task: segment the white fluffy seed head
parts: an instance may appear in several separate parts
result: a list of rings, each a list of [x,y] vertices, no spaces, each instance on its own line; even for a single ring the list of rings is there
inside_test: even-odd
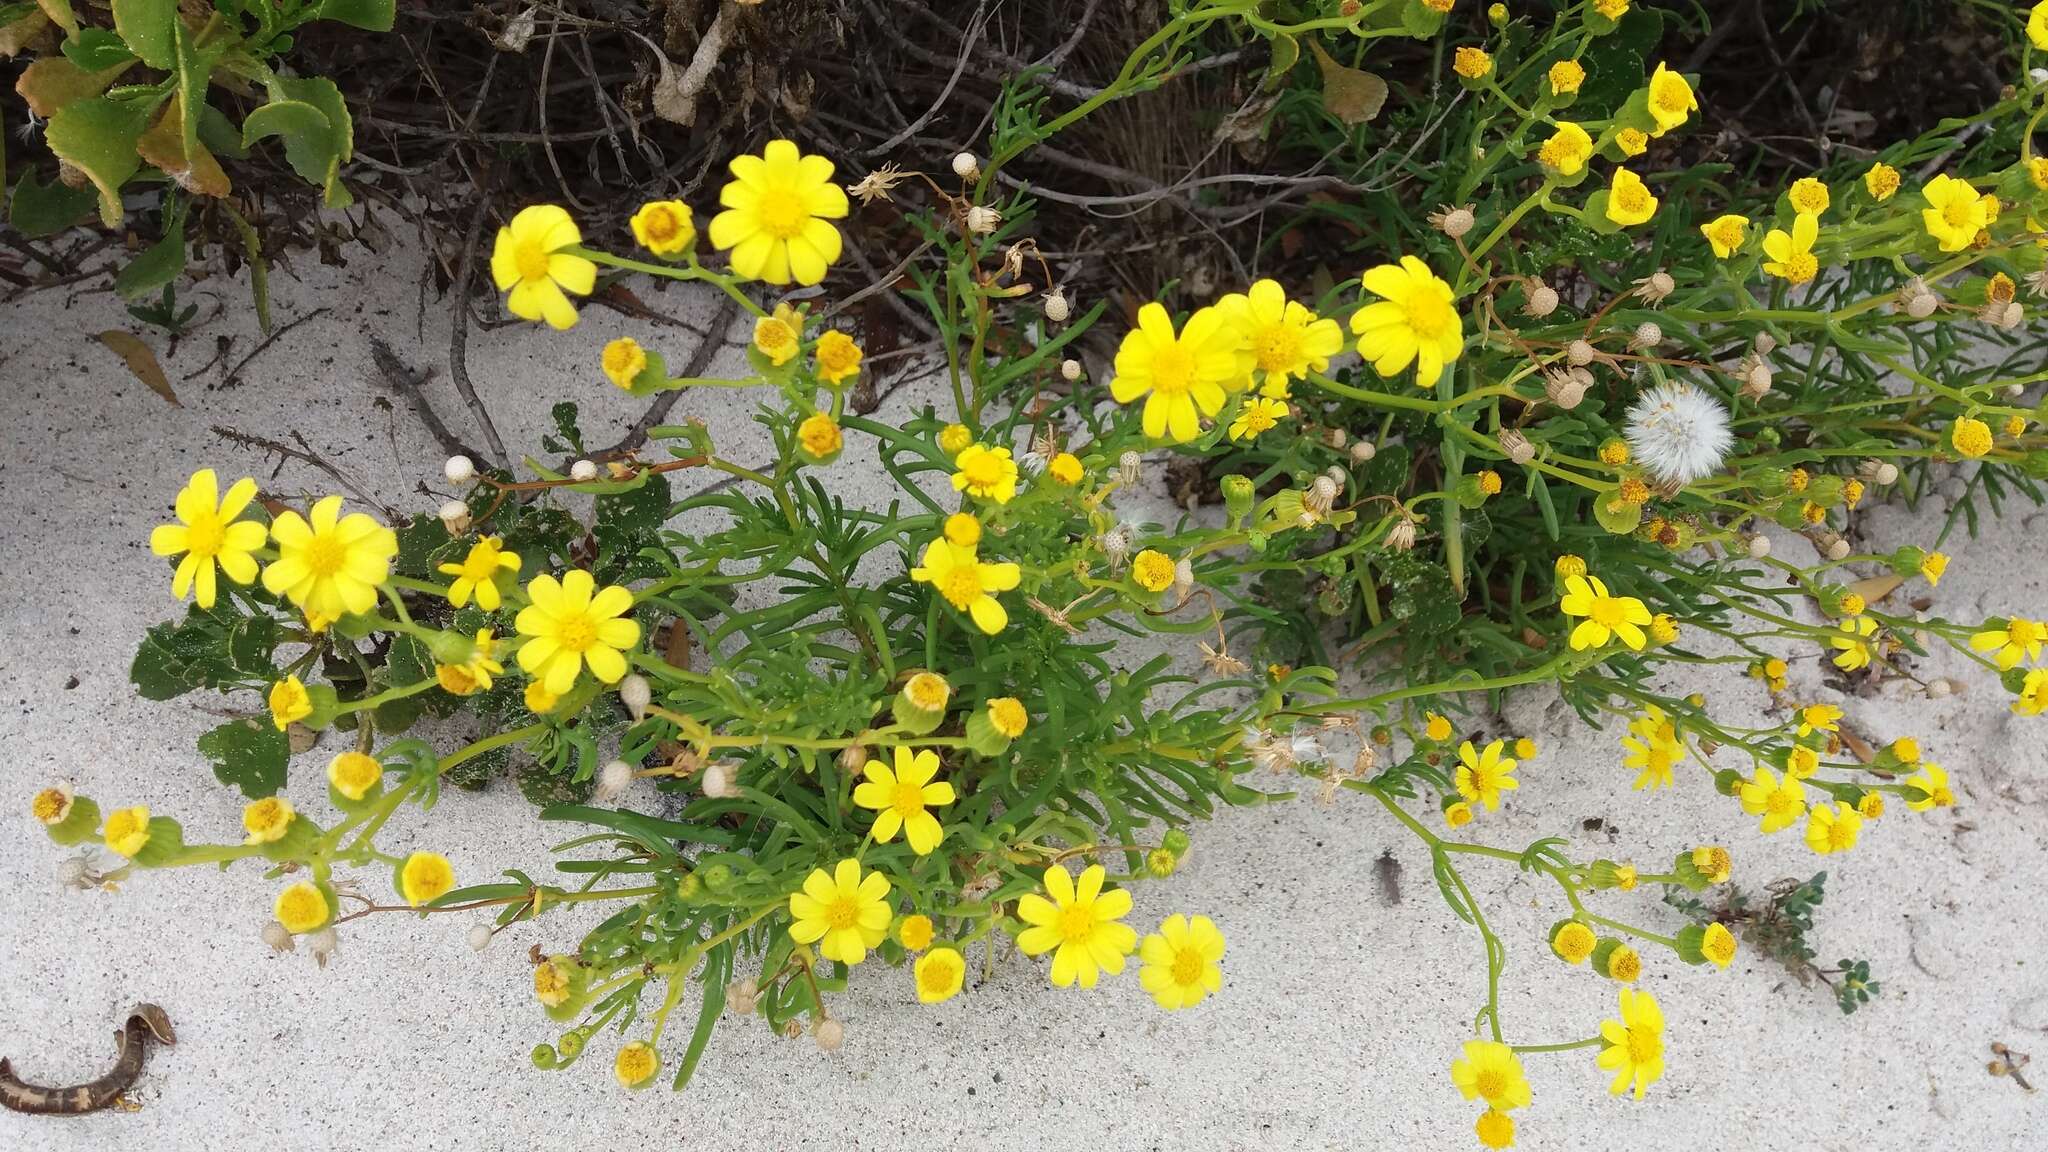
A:
[[[618,692],[620,699],[636,722],[643,719],[651,702],[651,686],[645,677],[636,672],[623,678],[619,683]]]
[[[456,455],[449,458],[444,465],[444,476],[450,484],[467,484],[477,476],[474,462],[465,455]]]
[[[979,180],[980,172],[977,156],[970,152],[960,152],[953,157],[951,164],[952,169],[956,176],[965,181]]]
[[[1079,361],[1069,358],[1062,361],[1059,368],[1062,378],[1069,382],[1078,381],[1082,374],[1082,367]]]
[[[720,763],[706,766],[700,775],[701,786],[705,796],[709,798],[732,798],[739,794],[730,766]]]
[[[450,535],[460,535],[468,531],[471,525],[471,513],[466,503],[454,499],[443,503],[436,514]]]
[[[1371,461],[1376,455],[1376,446],[1370,440],[1361,440],[1352,444],[1349,450],[1350,457],[1354,463],[1362,464]]]
[[[813,1029],[814,1040],[820,1050],[830,1052],[838,1050],[844,1043],[844,1027],[838,1020],[828,1018],[818,1022]]]
[[[1060,289],[1054,289],[1043,296],[1043,311],[1047,320],[1057,323],[1066,321],[1070,315],[1070,303]]]
[[[471,927],[467,935],[467,942],[472,951],[481,952],[488,948],[494,937],[493,931],[489,925],[479,924]]]
[[[595,480],[598,475],[598,469],[595,463],[587,459],[579,459],[572,464],[569,475],[571,479],[579,482]]]
[[[1668,485],[1686,485],[1716,472],[1733,443],[1728,414],[1717,399],[1683,382],[1666,382],[1645,390],[1626,414],[1625,436],[1634,459],[1657,480]]]
[[[622,760],[613,760],[602,766],[592,796],[594,803],[608,803],[629,790],[635,781],[635,772],[632,766]]]
[[[974,205],[967,210],[965,220],[968,231],[975,234],[990,234],[1001,224],[1002,216],[998,210],[981,205]]]
[[[1749,538],[1747,546],[1748,555],[1753,559],[1761,560],[1770,555],[1771,547],[1769,538],[1760,534]]]

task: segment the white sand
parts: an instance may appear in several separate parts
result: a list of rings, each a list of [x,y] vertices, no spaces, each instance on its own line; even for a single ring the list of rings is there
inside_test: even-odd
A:
[[[467,918],[380,918],[347,926],[339,959],[322,972],[304,954],[273,956],[256,938],[274,888],[255,868],[142,874],[117,895],[60,890],[57,850],[22,812],[33,789],[65,777],[106,806],[141,802],[217,839],[238,826],[239,798],[217,784],[192,746],[219,700],[140,701],[125,676],[143,629],[179,611],[143,541],[194,467],[268,475],[254,454],[216,441],[216,422],[275,437],[294,431],[402,508],[431,510],[442,454],[407,408],[382,404],[363,335],[380,331],[414,364],[444,364],[447,309],[437,301],[417,337],[414,263],[354,253],[346,270],[304,266],[276,278],[280,324],[323,304],[332,310],[281,338],[232,390],[214,390],[219,367],[177,384],[186,407],[175,409],[133,381],[91,334],[131,324],[110,294],[44,294],[1,308],[0,380],[13,403],[0,462],[1,795],[15,813],[0,836],[0,1048],[27,1078],[62,1084],[104,1072],[116,1018],[140,998],[168,1008],[181,1043],[152,1053],[132,1113],[52,1120],[0,1114],[0,1149],[642,1147],[897,1147],[974,1137],[1001,1148],[1473,1148],[1472,1117],[1445,1074],[1484,991],[1479,940],[1440,904],[1417,844],[1360,796],[1231,812],[1195,834],[1196,854],[1179,878],[1139,889],[1136,925],[1179,909],[1210,913],[1229,934],[1225,993],[1190,1013],[1159,1014],[1129,975],[1088,994],[1051,989],[1040,966],[1013,959],[948,1005],[918,1007],[903,973],[870,964],[837,1006],[848,1040],[836,1055],[768,1036],[757,1020],[728,1020],[687,1094],[620,1092],[609,1077],[609,1039],[568,1073],[535,1072],[526,1053],[558,1032],[530,1002],[526,948],[571,941],[567,922],[514,929],[481,956],[466,948]],[[1647,980],[1669,1018],[1668,1075],[1643,1103],[1611,1099],[1589,1050],[1528,1060],[1537,1103],[1518,1115],[1526,1149],[1644,1148],[1905,1149],[1938,1140],[1961,1151],[2048,1148],[2048,1108],[1984,1067],[1992,1040],[2048,1056],[2048,931],[2037,912],[2048,884],[2048,721],[2009,718],[1996,684],[1939,655],[1927,663],[1968,681],[1958,700],[1842,700],[1852,725],[1877,740],[1912,734],[1955,774],[1960,803],[1952,812],[1887,814],[1831,872],[1818,938],[1823,957],[1868,956],[1885,993],[1854,1018],[1750,954],[1722,973],[1651,955]],[[1506,812],[1481,826],[1482,839],[1518,848],[1541,834],[1570,834],[1575,855],[1614,854],[1656,866],[1697,841],[1730,844],[1745,882],[1808,874],[1820,867],[1792,833],[1766,841],[1695,773],[1675,794],[1633,794],[1613,734],[1585,732],[1548,692],[1513,698],[1507,719],[1544,746]],[[523,327],[471,333],[470,369],[514,452],[535,448],[552,400],[577,398],[595,443],[633,414],[594,370],[603,340],[647,327],[592,308],[571,335]],[[1467,869],[1512,951],[1501,1005],[1514,1040],[1578,1038],[1614,1010],[1613,985],[1548,958],[1539,936],[1558,914],[1555,893],[1504,866]],[[386,845],[444,850],[467,882],[509,863],[544,870],[552,829],[508,785],[483,795],[451,794],[425,823],[402,817]],[[1957,618],[2040,605],[2048,579],[2031,509],[2021,508],[1982,542],[1957,539],[1937,610]],[[236,361],[256,342],[242,285],[213,282],[235,317],[189,337],[166,363],[174,380],[208,360],[216,333],[234,334]],[[728,393],[686,398],[674,416],[702,415],[733,458],[759,459],[765,440]],[[1928,541],[1944,510],[1937,499],[1920,510],[1869,509],[1883,545]],[[1767,705],[1760,687],[1731,676],[1705,688],[1738,716]],[[1372,863],[1387,848],[1405,866],[1404,903],[1382,906]],[[853,495],[872,490],[858,445],[829,476]],[[309,468],[290,464],[273,484],[286,493],[332,487]],[[318,812],[314,755],[296,764],[292,796]],[[1622,915],[1675,926],[1676,916],[1639,897]],[[1826,700],[1810,658],[1794,669],[1795,691]],[[451,423],[465,420],[443,371],[432,393]],[[656,306],[706,313],[705,300],[669,293]],[[682,333],[656,333],[674,364],[689,348]],[[1618,841],[1580,829],[1593,816],[1620,826]],[[889,414],[936,396],[906,388]]]

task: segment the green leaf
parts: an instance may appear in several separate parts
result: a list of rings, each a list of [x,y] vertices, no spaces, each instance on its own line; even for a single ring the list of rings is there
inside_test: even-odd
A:
[[[370,31],[387,32],[393,27],[395,15],[395,0],[321,0],[315,12],[318,18],[347,24]]]
[[[248,719],[229,721],[201,735],[197,742],[198,750],[212,762],[214,773],[223,783],[235,787],[251,800],[272,796],[284,785],[290,752],[288,737],[271,723]]]
[[[346,190],[339,184],[338,171],[342,156],[340,140],[346,131],[345,125],[339,134],[326,113],[316,104],[303,100],[286,98],[274,100],[250,113],[243,122],[243,144],[247,146],[270,136],[282,137],[288,163],[301,178],[324,189],[329,207],[344,207],[350,201]]]
[[[269,616],[237,616],[218,601],[212,613],[193,607],[183,621],[160,624],[149,630],[131,666],[130,678],[145,699],[166,700],[200,688],[224,689],[268,684],[278,677],[271,655],[279,640],[277,623]]]
[[[70,0],[37,0],[37,4],[47,17],[65,31],[68,37],[76,37],[81,31]]]
[[[48,236],[81,222],[93,212],[96,198],[92,189],[72,189],[58,180],[46,185],[37,182],[34,172],[25,171],[14,189],[10,205],[9,224],[28,238]]]
[[[1637,7],[1624,16],[1614,34],[1599,37],[1590,43],[1581,61],[1589,75],[1572,107],[1573,119],[1594,119],[1606,117],[1627,100],[1631,93],[1642,87],[1647,72],[1646,61],[1662,38],[1663,14],[1654,8]]]
[[[124,301],[132,301],[156,293],[179,277],[186,266],[184,222],[181,213],[165,220],[165,230],[161,239],[128,262],[115,277],[115,289]]]
[[[602,583],[620,583],[633,579],[664,574],[661,564],[638,554],[644,549],[661,547],[661,529],[668,519],[671,505],[670,487],[666,475],[646,473],[646,483],[628,492],[596,496],[594,533],[599,545],[594,573]]]
[[[108,29],[92,27],[81,29],[62,44],[62,52],[74,65],[87,72],[98,71],[123,64],[135,58],[133,53],[117,34]]]
[[[132,52],[150,67],[172,72],[176,64],[175,32],[173,26],[177,19],[178,0],[112,0],[112,12],[116,31]]]
[[[70,103],[48,121],[45,137],[52,151],[84,172],[98,189],[102,224],[117,227],[124,218],[119,189],[141,166],[137,145],[158,102],[151,99],[120,100],[99,96]]]

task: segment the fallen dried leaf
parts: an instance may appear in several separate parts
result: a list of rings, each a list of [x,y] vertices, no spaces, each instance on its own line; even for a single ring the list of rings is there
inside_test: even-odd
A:
[[[121,330],[109,330],[99,333],[97,339],[119,355],[135,377],[175,407],[182,407],[155,354],[140,338]]]
[[[1348,126],[1372,121],[1383,108],[1389,92],[1387,83],[1376,74],[1339,64],[1312,39],[1309,43],[1323,75],[1323,100],[1326,110]]]

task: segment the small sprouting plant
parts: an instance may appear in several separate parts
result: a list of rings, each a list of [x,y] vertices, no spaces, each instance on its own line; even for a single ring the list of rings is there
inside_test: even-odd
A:
[[[1740,939],[1786,968],[1803,986],[1818,980],[1833,990],[1842,1013],[1849,1015],[1880,992],[1880,984],[1871,978],[1868,961],[1843,959],[1830,968],[1815,963],[1818,953],[1807,937],[1814,930],[1813,911],[1824,902],[1825,870],[1804,881],[1784,878],[1767,885],[1762,903],[1753,902],[1751,895],[1732,883],[1710,903],[1681,888],[1667,888],[1663,899],[1698,924],[1716,923],[1734,926]]]

